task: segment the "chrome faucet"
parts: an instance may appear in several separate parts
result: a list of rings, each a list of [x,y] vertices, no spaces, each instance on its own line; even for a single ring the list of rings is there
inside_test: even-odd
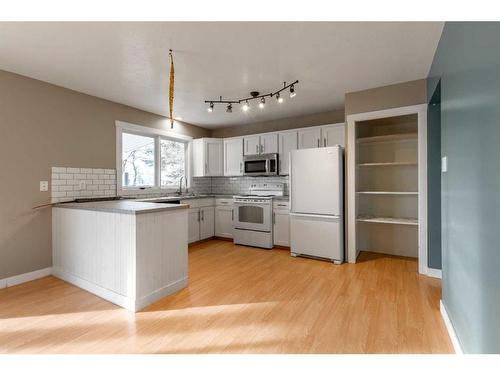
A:
[[[180,195],[182,195],[182,182],[183,180],[185,181],[186,191],[185,191],[187,194],[187,182],[185,176],[181,176],[180,178],[179,185],[179,191],[177,193]]]

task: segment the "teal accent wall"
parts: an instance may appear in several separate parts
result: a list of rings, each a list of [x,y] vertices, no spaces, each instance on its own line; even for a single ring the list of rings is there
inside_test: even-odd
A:
[[[433,85],[434,91],[428,92],[429,97],[427,131],[427,153],[428,215],[428,267],[435,269],[442,269],[441,230],[441,103],[440,82],[436,85]]]
[[[445,25],[429,74],[428,87],[430,96],[441,79],[441,154],[448,156],[448,172],[441,175],[443,301],[462,347],[465,353],[500,353],[500,23],[478,23],[452,22]]]

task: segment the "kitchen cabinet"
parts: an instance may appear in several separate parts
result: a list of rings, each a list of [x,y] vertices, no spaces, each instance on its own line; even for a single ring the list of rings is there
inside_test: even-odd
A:
[[[278,134],[279,140],[279,175],[289,175],[289,154],[291,150],[297,149],[298,143],[298,135],[296,131],[291,132],[283,132]]]
[[[189,208],[188,219],[188,243],[190,243],[195,242],[200,240],[200,228],[199,217],[200,213],[199,208],[191,208],[190,210]]]
[[[321,128],[317,127],[305,129],[298,131],[298,148],[300,149],[315,148],[320,147],[321,137]]]
[[[202,199],[196,199],[182,200],[181,204],[189,204],[191,208],[189,209],[188,216],[188,243],[192,243],[204,239],[209,238],[214,236],[214,198],[204,198]]]
[[[214,236],[214,207],[200,207],[200,240],[210,238]]]
[[[254,155],[272,153],[278,153],[278,133],[270,133],[268,134],[249,136],[244,137],[245,155]]]
[[[302,149],[324,147],[328,147],[340,144],[343,148],[345,145],[345,123],[339,123],[337,124],[327,125],[299,130],[298,133],[298,148]]]
[[[216,138],[201,138],[193,140],[193,177],[218,176],[223,176],[223,140]]]
[[[277,201],[273,203],[273,235],[274,233],[273,241],[274,245],[282,246],[286,247],[290,247],[290,230],[289,207],[288,202]]]
[[[250,136],[244,137],[244,154],[247,155],[256,155],[260,154],[260,136],[258,135],[256,136]]]
[[[265,134],[260,136],[260,140],[261,152],[263,154],[274,153],[278,153],[278,138],[277,133],[273,133],[269,134]]]
[[[243,175],[243,138],[231,138],[227,139],[224,139],[224,176],[239,176]]]
[[[215,210],[215,236],[219,237],[228,238],[233,238],[233,208],[232,199],[217,199]]]
[[[344,147],[345,145],[345,126],[344,122],[339,124],[335,124],[321,127],[323,143],[323,147],[328,147],[333,146],[338,144]]]

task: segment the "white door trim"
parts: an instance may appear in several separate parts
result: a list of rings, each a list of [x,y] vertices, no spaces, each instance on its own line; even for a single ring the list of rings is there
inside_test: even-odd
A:
[[[348,193],[347,206],[347,227],[348,231],[347,242],[348,249],[347,254],[348,262],[355,263],[358,255],[356,244],[356,215],[355,182],[356,160],[355,123],[359,121],[371,120],[380,118],[414,114],[418,114],[418,187],[419,191],[418,198],[418,209],[419,215],[418,222],[419,226],[418,231],[418,253],[419,273],[423,274],[427,274],[427,260],[428,256],[427,235],[427,104],[421,104],[410,106],[402,107],[370,112],[349,115],[346,117],[347,121],[347,133],[348,137],[347,152],[347,189]]]

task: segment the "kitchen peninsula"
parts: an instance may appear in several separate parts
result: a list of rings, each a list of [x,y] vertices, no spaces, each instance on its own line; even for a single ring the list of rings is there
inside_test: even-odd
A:
[[[188,204],[175,204],[129,201],[113,201],[58,204],[53,209],[53,275],[127,309],[135,312],[156,301],[187,286],[188,280],[188,253],[187,226]]]

